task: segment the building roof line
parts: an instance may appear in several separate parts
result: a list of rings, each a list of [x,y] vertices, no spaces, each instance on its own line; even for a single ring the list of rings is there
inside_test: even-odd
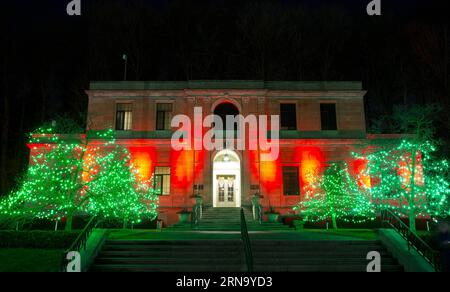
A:
[[[358,81],[268,81],[246,80],[194,80],[192,81],[92,81],[90,84],[90,90],[171,90],[220,89],[255,90],[295,91],[363,91],[362,82]]]

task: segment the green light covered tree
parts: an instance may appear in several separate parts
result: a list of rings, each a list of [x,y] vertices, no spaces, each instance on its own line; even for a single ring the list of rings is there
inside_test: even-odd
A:
[[[122,220],[125,229],[129,222],[133,224],[141,222],[143,217],[153,220],[157,217],[158,197],[151,185],[151,181],[142,181],[138,179],[138,173],[131,163],[131,158],[129,152],[124,148],[117,146],[113,146],[113,148],[104,155],[96,158],[96,162],[99,166],[98,173],[92,179],[87,192],[93,194],[90,198],[87,208],[89,213],[96,214],[101,217],[107,219]]]
[[[331,219],[333,228],[338,229],[337,222],[339,220],[346,222],[361,223],[375,218],[373,207],[365,191],[359,188],[356,178],[352,178],[345,163],[341,166],[337,163],[332,163],[325,171],[323,176],[310,185],[306,187],[306,198],[295,209],[299,210],[301,214],[305,216],[306,221],[316,222]]]
[[[126,149],[115,144],[115,133],[111,130],[100,132],[89,132],[85,137],[63,136],[54,133],[53,128],[41,129],[33,134],[30,142],[34,144],[40,144],[40,148],[32,149],[37,152],[32,155],[30,165],[25,176],[18,189],[12,193],[0,203],[0,215],[31,220],[36,219],[46,219],[58,221],[66,217],[66,230],[71,231],[74,214],[85,214],[101,216],[107,218],[121,219],[126,222],[138,222],[143,215],[152,219],[156,217],[157,197],[151,188],[149,182],[141,182],[136,179],[137,172],[130,161],[130,155]],[[95,141],[91,146],[90,141]]]
[[[41,143],[42,147],[38,149],[32,149],[36,151],[31,157],[30,165],[27,170],[26,174],[17,190],[8,196],[2,203],[2,212],[10,216],[20,217],[24,219],[48,219],[58,221],[67,216],[67,230],[71,230],[73,214],[79,209],[82,204],[82,198],[78,196],[82,187],[81,179],[82,169],[82,159],[85,151],[81,143],[75,139],[61,139],[59,135],[53,133],[53,128],[42,128],[31,135],[30,143]]]
[[[449,215],[448,204],[450,192],[449,175],[449,166],[447,161],[439,158],[437,148],[438,142],[436,138],[434,123],[439,117],[441,110],[436,105],[427,105],[425,106],[395,106],[393,113],[379,119],[375,124],[375,131],[379,133],[387,132],[402,134],[403,138],[396,141],[383,139],[375,140],[367,157],[368,162],[366,171],[372,181],[371,191],[374,203],[380,210],[389,209],[401,216],[409,217],[410,230],[416,231],[416,220],[417,216],[445,216]]]
[[[383,147],[378,146],[376,150],[367,156],[368,162],[367,172],[371,177],[373,182],[371,188],[372,197],[374,202],[380,210],[387,209],[393,211],[400,216],[406,215],[408,217],[411,230],[416,231],[416,226],[415,221],[418,216],[427,216],[444,217],[448,215],[448,201],[450,193],[450,185],[448,181],[448,174],[449,166],[447,161],[434,158],[433,155],[436,151],[436,147],[427,141],[423,143],[417,142],[417,140],[404,140],[395,145],[386,145]]]

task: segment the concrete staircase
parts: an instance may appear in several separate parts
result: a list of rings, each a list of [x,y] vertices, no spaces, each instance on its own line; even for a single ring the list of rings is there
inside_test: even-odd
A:
[[[194,240],[186,241],[182,240],[162,241],[140,241],[108,240],[90,270],[94,272],[240,272],[246,271],[245,261],[243,255],[243,248],[240,240]]]
[[[168,228],[171,230],[180,230],[178,231],[186,230],[215,231],[240,231],[240,208],[208,208],[204,209],[202,218],[197,226],[192,227],[191,224],[176,224]],[[289,226],[282,224],[281,222],[273,223],[264,222],[263,224],[259,224],[257,221],[253,220],[253,216],[251,211],[245,208],[244,209],[244,213],[246,218],[247,226],[249,231],[269,231],[290,230]]]
[[[252,250],[254,261],[254,268],[255,272],[366,272],[367,266],[369,262],[366,258],[369,251],[378,251],[381,256],[381,272],[402,272],[403,268],[398,263],[379,241],[305,241],[256,240],[252,242]]]
[[[132,240],[108,240],[91,268],[93,272],[225,272],[245,272],[246,268],[242,242],[238,240],[178,240],[164,241]],[[252,245],[255,272],[365,272],[368,262],[366,258],[368,251],[378,251],[381,255],[381,270],[387,272],[399,272],[404,270],[378,241],[322,241],[278,240],[252,240]]]

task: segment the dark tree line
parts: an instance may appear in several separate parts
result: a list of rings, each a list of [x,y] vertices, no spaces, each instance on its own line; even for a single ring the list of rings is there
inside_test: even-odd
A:
[[[392,112],[394,105],[437,103],[444,108],[438,122],[439,130],[438,134],[447,139],[450,121],[447,113],[450,105],[449,82],[448,9],[433,1],[385,2],[382,17],[368,17],[365,13],[365,1],[313,1],[309,0],[251,1],[225,0],[208,1],[158,0],[97,0],[83,1],[83,16],[69,18],[65,13],[65,1],[49,0],[36,1],[22,0],[2,5],[1,15],[0,78],[1,111],[0,194],[4,193],[14,185],[14,179],[27,163],[26,133],[59,115],[73,117],[83,128],[87,101],[85,93],[90,80],[123,80],[123,53],[129,57],[128,80],[256,79],[261,80],[362,80],[367,91],[366,104],[368,127],[371,120]],[[386,124],[383,131],[389,131],[390,125]]]

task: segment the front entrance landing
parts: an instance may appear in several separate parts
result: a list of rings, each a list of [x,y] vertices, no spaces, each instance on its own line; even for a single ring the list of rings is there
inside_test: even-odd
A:
[[[200,231],[241,231],[241,208],[208,208],[203,211],[203,216],[197,225],[193,226],[191,223],[177,224],[171,226],[167,229],[174,231],[189,231],[193,230]],[[244,213],[246,220],[247,227],[249,231],[275,231],[290,230],[290,227],[280,222],[270,223],[265,222],[261,224],[253,219],[253,213],[248,209],[244,207]]]

